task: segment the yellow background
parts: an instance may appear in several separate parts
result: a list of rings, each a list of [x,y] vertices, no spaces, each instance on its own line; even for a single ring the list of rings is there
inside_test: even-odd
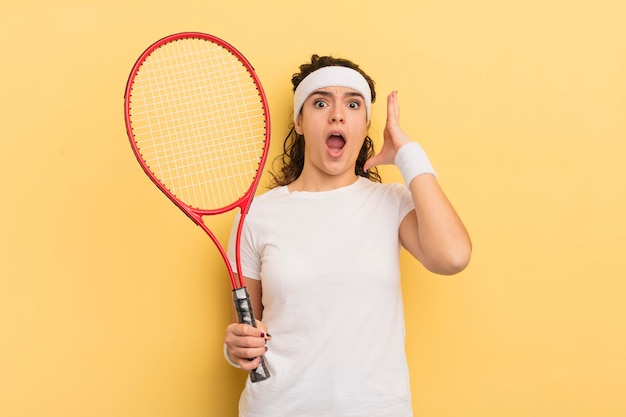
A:
[[[132,64],[145,47],[166,34],[190,30],[209,32],[231,42],[251,60],[264,84],[272,110],[273,156],[278,152],[287,129],[290,110],[290,76],[311,53],[334,54],[354,59],[376,80],[379,99],[373,110],[372,136],[380,145],[385,114],[385,95],[398,88],[403,126],[428,152],[443,185],[471,232],[475,249],[469,269],[455,277],[435,277],[403,254],[409,356],[416,417],[622,417],[626,415],[626,272],[624,252],[626,245],[626,3],[620,0],[436,1],[257,1],[37,0],[30,2],[4,2],[0,8],[1,75],[0,80],[0,176],[3,185],[0,224],[0,416],[232,417],[245,375],[225,364],[221,353],[224,328],[229,319],[229,285],[211,241],[152,185],[133,158],[123,124],[123,90]],[[214,224],[220,236],[226,238],[230,219]],[[400,180],[392,166],[383,170],[386,181]]]

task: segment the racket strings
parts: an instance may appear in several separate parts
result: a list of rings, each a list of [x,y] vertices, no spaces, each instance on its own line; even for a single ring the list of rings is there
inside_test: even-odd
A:
[[[144,159],[154,174],[181,200],[192,207],[208,209],[221,208],[239,199],[245,194],[257,173],[265,144],[266,121],[261,97],[251,76],[244,65],[228,51],[219,45],[200,39],[185,39],[169,43],[156,50],[146,59],[133,83],[131,106],[131,120],[136,143]]]

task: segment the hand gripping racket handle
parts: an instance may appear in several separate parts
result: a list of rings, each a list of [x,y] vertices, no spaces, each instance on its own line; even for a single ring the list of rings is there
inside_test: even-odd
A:
[[[256,327],[256,324],[254,318],[252,306],[246,286],[242,288],[233,289],[233,298],[238,317],[240,323],[244,323]],[[250,378],[253,383],[262,381],[267,379],[271,376],[266,365],[265,358],[261,356],[261,361],[259,366],[250,372]]]

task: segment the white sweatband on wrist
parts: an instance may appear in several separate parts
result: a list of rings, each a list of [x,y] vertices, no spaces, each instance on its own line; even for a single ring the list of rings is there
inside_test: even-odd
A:
[[[394,162],[400,171],[407,187],[410,186],[411,181],[416,177],[423,174],[430,174],[436,177],[436,174],[425,152],[417,142],[410,142],[400,147],[396,153]]]
[[[363,96],[365,103],[367,120],[368,124],[370,119],[371,95],[371,91],[368,83],[364,77],[356,70],[342,66],[326,66],[314,71],[305,77],[298,85],[294,93],[294,123],[296,123],[304,103],[309,96],[318,89],[332,86],[339,87],[346,87],[357,91]]]
[[[233,367],[241,369],[241,366],[232,359],[229,354],[228,347],[225,342],[224,345],[224,356],[227,362]]]

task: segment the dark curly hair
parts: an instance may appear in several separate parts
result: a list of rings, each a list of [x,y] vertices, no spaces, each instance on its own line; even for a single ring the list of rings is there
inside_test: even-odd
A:
[[[304,136],[298,134],[292,126],[290,131],[285,139],[283,146],[283,153],[275,158],[274,164],[279,163],[281,168],[275,173],[271,171],[272,178],[270,188],[287,185],[296,180],[301,174],[304,164]],[[312,72],[323,67],[330,66],[344,66],[358,71],[365,79],[369,85],[371,92],[371,102],[375,102],[376,96],[374,82],[365,72],[360,69],[358,65],[346,59],[324,56],[312,55],[310,63],[305,63],[299,67],[300,72],[293,74],[291,82],[292,82],[294,92],[302,80]],[[374,145],[372,139],[368,136],[366,136],[355,165],[355,174],[369,179],[376,182],[381,182],[381,178],[375,166],[367,171],[363,169],[365,162],[375,154]]]

